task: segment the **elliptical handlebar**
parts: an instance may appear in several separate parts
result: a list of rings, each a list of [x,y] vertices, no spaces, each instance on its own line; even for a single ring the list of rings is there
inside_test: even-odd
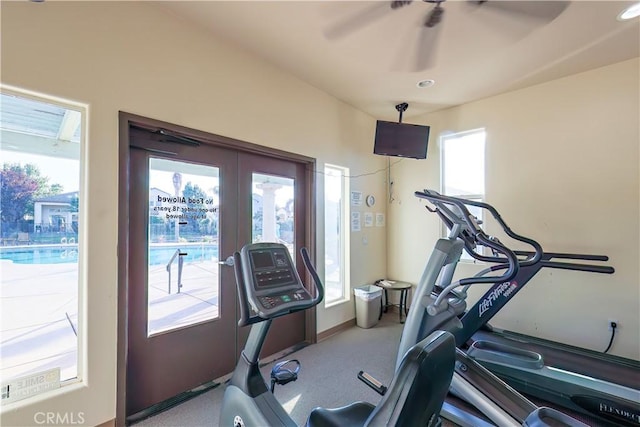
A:
[[[522,266],[531,265],[537,263],[542,258],[543,250],[542,246],[536,241],[530,238],[518,234],[512,231],[495,208],[489,204],[485,202],[476,201],[454,197],[450,197],[466,204],[482,208],[488,210],[494,218],[499,224],[507,235],[515,240],[523,242],[528,244],[534,248],[533,255],[527,257],[527,259],[518,262]]]
[[[507,265],[505,273],[500,276],[473,277],[462,279],[456,283],[455,287],[481,283],[490,283],[507,282],[514,278],[520,269],[520,262],[515,253],[497,240],[486,235],[466,206],[469,200],[442,195],[432,190],[424,190],[424,192],[415,192],[416,196],[427,200],[436,206],[435,210],[448,226],[453,229],[458,226],[458,235],[465,243],[466,250],[472,252],[479,257],[490,259]],[[505,257],[486,257],[474,251],[470,246],[476,243],[491,248]],[[456,208],[450,210],[449,205]],[[492,208],[496,215],[498,213]]]
[[[415,192],[416,197],[427,199],[436,206],[435,212],[439,215],[448,228],[453,229],[454,224],[459,224],[461,220],[466,219],[459,216],[455,219],[450,216],[456,214],[449,209],[442,209],[442,203],[456,204],[457,207],[464,206],[464,215],[473,217],[465,206],[474,206],[489,211],[507,235],[515,240],[528,244],[533,248],[533,251],[521,252],[523,251],[512,251],[515,253],[526,254],[527,258],[523,260],[518,259],[518,265],[523,266],[531,265],[540,261],[544,252],[542,247],[538,242],[531,238],[520,235],[511,230],[496,209],[488,203],[451,196],[444,196],[433,190],[424,190],[424,192]],[[473,221],[474,227],[470,228],[466,227],[458,236],[464,241],[466,252],[475,259],[486,262],[497,263],[509,262],[509,260],[501,257],[484,255],[479,253],[474,250],[472,239],[476,241],[478,232],[485,234],[476,221]],[[471,240],[467,233],[472,233]],[[507,248],[500,243],[499,243],[502,247]]]
[[[452,231],[450,236],[462,240],[466,252],[475,259],[496,264],[480,272],[476,276],[462,279],[445,287],[440,293],[434,303],[427,308],[430,314],[434,315],[444,309],[442,302],[454,288],[480,283],[491,283],[510,282],[518,273],[520,267],[539,265],[543,267],[600,273],[611,274],[615,271],[613,267],[552,261],[552,258],[574,259],[586,261],[606,261],[609,257],[598,255],[591,255],[552,253],[545,253],[541,245],[533,239],[518,234],[512,231],[495,208],[488,203],[443,195],[433,190],[426,189],[422,192],[414,192],[416,197],[425,199],[434,205],[435,209],[426,206],[429,211],[437,213],[444,223]],[[497,239],[487,235],[472,214],[468,210],[467,206],[472,206],[487,210],[502,228],[507,235],[513,239],[530,245],[534,251],[515,251],[508,248]],[[477,244],[488,247],[504,256],[489,256],[478,253],[475,249]],[[502,276],[483,276],[489,272],[495,272],[501,270],[506,270]]]

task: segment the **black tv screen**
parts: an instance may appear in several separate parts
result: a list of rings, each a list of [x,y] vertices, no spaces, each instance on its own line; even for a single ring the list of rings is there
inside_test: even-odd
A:
[[[374,154],[422,159],[426,158],[430,126],[391,122],[377,120],[374,148]]]

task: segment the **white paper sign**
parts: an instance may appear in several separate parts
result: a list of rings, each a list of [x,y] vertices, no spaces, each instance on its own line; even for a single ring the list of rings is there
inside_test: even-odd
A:
[[[384,227],[385,225],[385,214],[383,213],[376,213],[376,227]]]
[[[361,221],[360,212],[352,212],[351,215],[351,231],[353,232],[360,231],[361,229]]]
[[[351,205],[354,206],[362,206],[363,202],[363,192],[353,191],[351,193]]]
[[[373,227],[374,217],[373,213],[371,212],[365,212],[364,215],[364,227]]]

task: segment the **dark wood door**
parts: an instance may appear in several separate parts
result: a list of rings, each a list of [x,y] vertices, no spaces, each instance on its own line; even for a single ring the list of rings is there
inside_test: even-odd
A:
[[[165,144],[154,140],[154,135],[132,132],[130,158],[130,215],[127,389],[127,413],[130,415],[233,371],[236,360],[236,291],[233,270],[218,265],[218,253],[231,253],[237,249],[237,152],[206,145]]]
[[[251,242],[268,241],[275,241],[285,244],[290,250],[292,257],[295,261],[300,277],[306,277],[300,251],[305,244],[305,223],[307,216],[307,205],[305,197],[305,164],[253,154],[241,153],[238,160],[239,170],[239,208],[239,212],[250,212],[250,215],[239,222],[239,238],[240,246]],[[270,355],[305,341],[306,316],[304,312],[299,312],[274,320],[262,350],[262,356]],[[238,349],[243,349],[250,327],[240,329],[238,336]]]
[[[233,371],[249,329],[238,327],[237,294],[233,268],[219,264],[247,243],[254,241],[278,241],[286,244],[294,255],[301,278],[305,276],[299,250],[304,245],[309,246],[310,204],[307,163],[237,150],[227,144],[212,144],[209,138],[199,143],[190,137],[167,137],[165,133],[130,127],[128,204],[129,208],[127,312],[126,393],[126,416],[131,416]],[[313,339],[313,313],[300,313],[276,319],[261,355],[270,355]]]

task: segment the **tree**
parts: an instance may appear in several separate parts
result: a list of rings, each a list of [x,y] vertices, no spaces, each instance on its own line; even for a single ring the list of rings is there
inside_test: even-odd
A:
[[[17,222],[23,219],[29,213],[33,214],[33,210],[34,200],[40,197],[62,193],[62,187],[58,184],[49,185],[47,177],[41,176],[38,167],[32,164],[5,163],[0,173],[0,215],[2,222],[7,223]]]
[[[192,184],[189,180],[183,190],[183,195],[186,200],[185,206],[189,209],[187,212],[189,219],[189,226],[193,232],[200,232],[200,225],[206,225],[206,223],[202,224],[204,212],[200,210],[206,206],[205,202],[209,197],[204,190],[203,190],[196,184]]]

